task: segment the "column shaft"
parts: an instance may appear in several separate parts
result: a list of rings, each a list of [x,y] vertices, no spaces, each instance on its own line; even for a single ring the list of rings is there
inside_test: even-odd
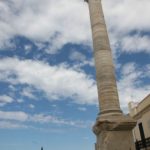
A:
[[[97,137],[97,141],[95,145],[95,150],[135,150],[132,135],[132,130],[136,123],[133,119],[128,116],[123,115],[121,111],[119,101],[117,88],[113,63],[111,51],[109,40],[106,27],[102,8],[101,1],[99,0],[86,0],[89,4],[89,8],[91,23],[92,33],[93,39],[94,55],[95,59],[96,75],[98,91],[100,110],[100,115],[96,120],[96,122],[93,127],[93,131],[96,135]]]
[[[96,74],[98,91],[99,102],[100,106],[100,110],[101,114],[114,113],[121,113],[118,95],[116,82],[114,69],[111,51],[110,45],[105,22],[102,8],[101,1],[99,0],[88,0],[91,23],[92,32],[93,40],[94,53],[96,70]]]

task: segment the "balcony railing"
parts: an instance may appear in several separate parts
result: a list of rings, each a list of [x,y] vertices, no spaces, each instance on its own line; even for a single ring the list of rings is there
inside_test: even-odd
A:
[[[140,150],[144,149],[147,150],[145,149],[150,148],[150,137],[143,140],[134,142],[136,143],[135,144],[136,150]]]

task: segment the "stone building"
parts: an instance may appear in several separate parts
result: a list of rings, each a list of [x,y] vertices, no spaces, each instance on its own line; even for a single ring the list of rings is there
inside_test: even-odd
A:
[[[147,150],[149,150],[150,148],[150,94],[146,97],[139,103],[130,102],[129,105],[129,112],[130,116],[136,120],[137,122],[137,123],[134,129],[133,130],[133,134],[135,143],[139,145],[136,147],[140,147],[142,148],[147,147]]]

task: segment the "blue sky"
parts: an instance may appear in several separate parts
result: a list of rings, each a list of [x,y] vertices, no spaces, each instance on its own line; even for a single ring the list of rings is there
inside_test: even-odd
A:
[[[7,150],[38,150],[42,146],[47,150],[70,150],[90,150],[94,149],[95,137],[91,130],[92,126],[99,111],[95,75],[95,71],[92,46],[91,33],[88,6],[83,0],[61,0],[57,1],[53,0],[4,0],[0,2],[0,149]],[[150,4],[149,0],[139,1],[141,0],[128,0],[124,1],[120,0],[103,0],[103,6],[116,70],[116,75],[121,107],[125,114],[128,112],[128,102],[132,101],[139,102],[150,93],[150,21],[149,16],[150,12],[149,8]]]

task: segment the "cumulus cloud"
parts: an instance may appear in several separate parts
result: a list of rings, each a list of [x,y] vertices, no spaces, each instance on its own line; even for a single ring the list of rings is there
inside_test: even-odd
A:
[[[32,88],[27,87],[29,88],[24,88],[21,92],[20,94],[25,97],[27,97],[31,99],[36,99],[36,97],[33,93],[33,92]]]
[[[59,0],[57,3],[53,0],[25,0],[27,1],[19,0],[6,0],[4,1],[0,1],[0,48],[15,46],[12,40],[15,36],[22,36],[31,40],[41,48],[50,53],[55,53],[63,46],[68,43],[82,44],[91,45],[91,36],[89,14],[87,4],[82,1],[84,0],[74,0],[70,1],[66,0]],[[79,69],[77,69],[87,64],[93,66],[95,61],[91,60],[86,60],[83,55],[76,52],[70,55],[70,59],[75,60],[85,60],[80,63],[75,65],[74,70],[66,66],[61,65],[55,66],[51,66],[42,62],[27,60],[21,60],[14,58],[6,58],[1,60],[0,65],[0,80],[6,81],[12,84],[26,84],[31,85],[35,88],[44,92],[50,101],[63,98],[72,98],[75,102],[85,104],[93,104],[97,103],[97,93],[95,81]],[[150,0],[124,0],[126,1],[118,0],[106,0],[102,1],[104,12],[110,35],[110,40],[114,50],[118,48],[122,52],[132,53],[143,52],[150,53],[149,45],[150,41],[150,36],[143,34],[149,32],[150,28],[150,20],[148,14],[150,14]],[[124,105],[126,101],[133,100],[140,100],[148,93],[149,87],[148,85],[144,86],[140,84],[142,73],[144,70],[137,68],[135,64],[130,64],[123,66],[121,79],[118,82],[118,86],[122,105]],[[31,92],[23,90],[22,94],[31,98],[35,95]],[[12,101],[4,96],[0,103],[3,105]],[[24,47],[27,51],[32,48],[28,45]],[[131,73],[126,74],[131,68]],[[128,92],[128,95],[124,94]]]
[[[22,121],[26,121],[28,119],[28,115],[24,112],[20,111],[14,112],[8,112],[0,111],[0,119],[3,120],[11,120]]]
[[[17,99],[16,102],[21,103],[25,102],[24,101],[23,99]]]
[[[84,55],[80,52],[76,51],[72,51],[69,57],[70,60],[79,61],[84,61],[86,59],[85,55]]]
[[[2,58],[0,64],[0,79],[4,82],[8,82],[11,84],[25,84],[30,86],[37,90],[44,92],[48,100],[50,101],[54,100],[71,99],[78,104],[98,104],[97,92],[96,81],[90,76],[86,74],[81,70],[74,70],[65,65],[52,66],[43,62],[39,61],[27,60],[20,60],[16,58]],[[132,63],[128,63],[120,67],[121,77],[118,81],[118,87],[120,98],[122,108],[126,111],[127,109],[127,103],[130,101],[140,101],[149,93],[150,89],[149,85],[142,83],[147,79],[149,79],[150,68],[148,64],[142,68],[137,65],[138,64]]]
[[[9,121],[0,121],[0,129],[14,129],[23,128],[27,128],[27,126],[22,124]]]
[[[149,76],[150,70],[149,65],[145,66],[144,68],[140,68],[137,64],[133,63],[128,63],[124,65],[123,64],[121,71],[121,78],[118,82],[118,88],[121,102],[121,106],[126,113],[128,110],[128,104],[130,101],[139,102],[145,98],[150,92],[150,85],[148,84],[143,83],[146,79],[146,81],[149,80]]]
[[[124,0],[126,1],[118,0],[112,0],[114,1],[109,0],[105,0],[104,2],[103,0],[104,9],[106,18],[110,28],[117,31],[119,33],[123,34],[127,34],[132,31],[138,30],[139,31],[149,31],[150,27],[150,24],[149,17],[150,16],[146,15],[150,13],[149,5],[150,7],[150,1],[148,0],[141,1],[139,0]]]
[[[95,65],[94,58],[89,58],[91,59],[86,58],[86,55],[85,55],[80,52],[74,50],[74,51],[71,52],[69,56],[69,59],[72,61],[74,61],[74,63],[72,67],[73,68],[76,70],[81,70],[82,67],[87,66],[94,67]]]
[[[76,127],[83,128],[90,126],[94,122],[90,121],[72,120],[61,118],[56,116],[41,114],[28,114],[24,112],[20,111],[0,111],[0,128],[23,128],[31,127],[25,124],[29,122],[32,123],[49,124],[51,124],[49,123],[55,124],[59,126],[59,125],[70,126]],[[5,124],[6,126],[6,127],[4,126]]]
[[[0,95],[0,106],[3,106],[9,103],[12,103],[14,101],[12,97],[5,95]]]
[[[77,121],[73,120],[75,121],[70,120],[62,119],[64,118],[59,118],[54,116],[41,114],[36,114],[32,116],[30,116],[29,120],[34,122],[38,122],[43,124],[44,123],[53,123],[59,125],[64,125],[77,127],[81,127],[83,128],[88,126],[91,125],[92,122],[91,121],[87,121],[83,122],[85,121],[75,120]]]
[[[53,0],[25,0],[27,1],[21,0],[9,0],[4,1],[0,1],[0,36],[0,48],[15,46],[11,39],[12,39],[16,36],[22,36],[27,38],[33,41],[37,45],[41,48],[50,53],[55,53],[63,46],[68,43],[80,44],[91,45],[91,35],[89,14],[88,9],[88,5],[82,0],[74,0],[70,1],[66,0],[59,0],[57,3]],[[141,34],[139,38],[135,38],[131,33],[136,31],[138,32],[149,32],[150,28],[150,21],[147,14],[150,14],[150,8],[149,10],[150,0],[144,0],[143,1],[137,0],[128,0],[124,1],[120,0],[106,0],[102,1],[104,10],[104,12],[110,35],[111,42],[115,51],[116,47],[120,45],[120,41],[126,42],[122,44],[123,48],[130,48],[125,52],[136,52],[143,51],[149,53],[150,51],[147,46]],[[132,48],[126,47],[127,42],[127,38],[134,39]],[[149,41],[149,36],[145,39]],[[138,49],[133,49],[133,47],[138,47]]]
[[[89,18],[88,14],[87,5],[81,0],[74,0],[70,1],[66,0],[59,0],[56,4],[56,1],[52,0],[31,0],[33,1],[28,0],[26,1],[22,0],[18,1],[14,0],[0,1],[0,28],[1,28],[0,32],[1,36],[0,41],[1,41],[0,46],[2,47],[8,45],[9,41],[16,35],[25,37],[31,40],[35,43],[40,43],[44,44],[46,41],[48,44],[48,48],[45,50],[50,53],[54,53],[64,45],[68,43],[82,44],[86,43],[86,44],[90,42],[89,37],[91,37],[89,28],[90,28]]]
[[[135,35],[133,36],[127,36],[122,39],[121,44],[122,50],[125,52],[131,53],[134,52],[134,53],[143,52],[149,53],[150,51],[150,37],[145,35],[146,36]]]
[[[27,55],[32,49],[32,45],[26,44],[28,45],[24,45],[24,49]]]
[[[106,1],[102,1],[103,5],[104,12],[108,28],[110,35],[110,40],[114,51],[116,51],[118,47],[121,53],[122,48],[124,50],[123,51],[131,53],[140,52],[144,51],[142,52],[150,53],[150,49],[148,47],[148,42],[150,38],[149,36],[144,36],[143,37],[143,33],[149,32],[150,28],[150,22],[149,17],[150,16],[146,15],[150,13],[149,5],[150,7],[150,1],[148,0],[141,1],[139,0],[124,0],[126,1],[118,0],[104,0]],[[138,34],[141,33],[142,33],[142,34]]]
[[[31,104],[29,104],[29,108],[34,109],[35,107],[35,105]]]
[[[97,101],[97,91],[96,84],[95,80],[80,70],[81,71],[77,71],[72,69],[65,65],[52,66],[40,61],[26,60],[20,60],[16,58],[5,58],[0,60],[0,80],[11,83],[12,84],[26,84],[30,86],[35,88],[35,89],[43,91],[50,101],[51,100],[58,100],[64,98],[68,98],[73,100],[74,102],[82,104],[95,104]],[[32,97],[31,93],[27,90],[26,89],[23,93],[25,96]]]

